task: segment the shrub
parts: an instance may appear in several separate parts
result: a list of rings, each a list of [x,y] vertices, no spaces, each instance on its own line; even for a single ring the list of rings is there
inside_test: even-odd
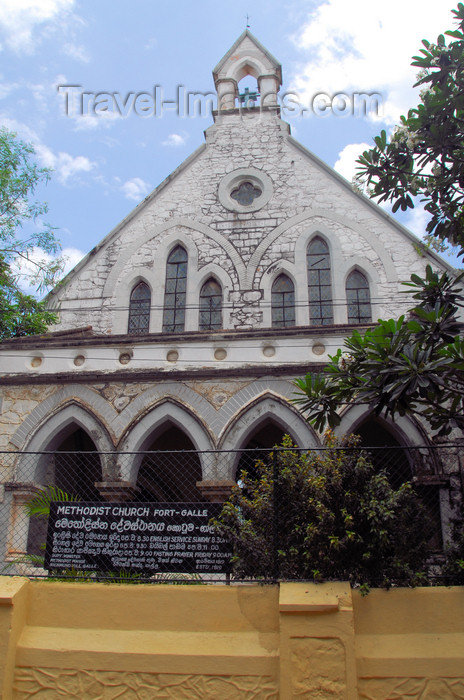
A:
[[[234,548],[233,575],[238,578],[325,580],[346,580],[367,590],[369,586],[388,586],[397,583],[415,585],[425,578],[424,567],[431,530],[426,514],[411,484],[407,481],[395,490],[390,484],[385,470],[376,471],[366,452],[359,448],[359,438],[350,435],[343,448],[330,431],[326,435],[326,449],[304,452],[297,450],[288,436],[283,439],[282,448],[273,450],[268,459],[259,460],[250,472],[244,471],[215,524],[218,533],[231,539]]]
[[[450,539],[445,548],[445,560],[442,573],[443,573],[444,583],[451,585],[464,585],[464,505],[461,504],[458,515],[451,520],[451,526]]]

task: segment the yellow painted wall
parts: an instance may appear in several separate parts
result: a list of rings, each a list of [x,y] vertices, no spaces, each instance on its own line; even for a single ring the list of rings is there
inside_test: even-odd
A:
[[[360,698],[372,700],[427,698],[438,700],[464,697],[464,588],[373,590],[365,599],[344,583],[319,584],[289,583],[278,586],[245,586],[129,585],[52,582],[0,577],[0,680],[2,699],[54,698],[144,700],[152,698],[214,700],[270,700],[274,698]]]

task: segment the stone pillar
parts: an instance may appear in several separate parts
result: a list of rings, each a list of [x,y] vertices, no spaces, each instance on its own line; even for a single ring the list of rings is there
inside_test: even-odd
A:
[[[262,75],[258,77],[258,87],[260,95],[260,105],[266,107],[277,106],[277,95],[279,88],[279,81],[277,75]]]
[[[348,582],[320,583],[281,583],[279,591],[280,632],[280,699],[285,700],[300,697],[310,698],[323,697],[343,698],[347,700],[358,699],[355,648],[354,619],[352,593]]]
[[[126,481],[105,481],[103,482],[96,482],[95,485],[104,500],[112,502],[125,502],[132,501],[139,491],[139,489],[133,483]]]
[[[236,81],[232,79],[219,79],[216,83],[218,98],[217,110],[220,112],[226,110],[231,110],[235,108],[235,100],[238,93],[238,87]]]
[[[8,525],[8,530],[6,560],[13,561],[27,552],[27,548],[29,529],[29,517],[26,513],[25,506],[36,495],[40,486],[35,484],[27,483],[23,484],[17,483],[7,484],[5,489],[7,492],[11,490],[10,519]]]
[[[229,480],[204,480],[196,483],[196,486],[202,494],[206,500],[215,503],[222,503],[226,501],[230,494],[233,487],[236,486],[236,482]]]

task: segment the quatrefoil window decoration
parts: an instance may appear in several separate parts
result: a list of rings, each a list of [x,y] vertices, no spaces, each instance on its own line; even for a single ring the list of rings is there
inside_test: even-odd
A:
[[[248,168],[241,168],[231,172],[224,176],[219,183],[218,192],[218,199],[225,209],[238,213],[250,213],[258,211],[264,207],[269,201],[273,193],[273,184],[271,178],[264,172],[255,168],[250,167]]]
[[[243,206],[246,206],[252,204],[254,200],[261,196],[262,190],[254,186],[251,182],[247,181],[241,183],[238,188],[234,189],[230,194],[230,197],[237,201],[237,202]]]

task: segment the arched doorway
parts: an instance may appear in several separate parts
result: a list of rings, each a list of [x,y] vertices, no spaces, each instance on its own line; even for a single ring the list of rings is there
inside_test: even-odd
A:
[[[281,445],[285,432],[278,424],[268,419],[264,423],[257,427],[249,437],[242,449],[243,451],[239,460],[236,472],[236,479],[238,479],[242,471],[245,469],[252,478],[256,473],[255,467],[256,461],[266,459],[273,447]]]
[[[222,468],[223,478],[234,480],[241,469],[253,463],[258,456],[253,456],[252,451],[257,451],[261,448],[265,451],[281,444],[284,435],[289,435],[297,446],[308,449],[320,446],[317,436],[302,415],[282,397],[269,393],[258,397],[253,401],[243,407],[238,416],[231,420],[220,441],[220,449],[224,451],[223,461],[229,463]],[[248,454],[241,451],[251,450]]]
[[[99,454],[93,441],[84,429],[78,428],[64,439],[55,450],[54,460],[55,464],[55,485],[67,493],[72,494],[84,501],[100,501],[101,497],[95,485],[101,478],[102,471]]]
[[[100,458],[94,442],[83,428],[71,424],[67,427],[58,444],[52,443],[54,448],[41,456],[41,465],[38,476],[41,487],[54,486],[60,489],[70,496],[76,497],[82,501],[102,501],[101,497],[95,486],[96,482],[101,481],[102,472]],[[27,542],[27,553],[34,555],[43,555],[43,544],[45,543],[48,517],[43,516],[30,518]]]
[[[137,476],[137,486],[139,490],[137,500],[148,502],[197,502],[203,500],[195,484],[202,479],[202,473],[200,459],[192,441],[180,428],[169,422],[165,428],[149,445],[146,453],[143,457]]]
[[[361,437],[361,443],[363,447],[371,448],[370,453],[371,460],[378,469],[386,469],[391,484],[394,488],[398,488],[403,482],[410,481],[413,476],[409,452],[386,426],[378,419],[374,417],[369,418],[353,431]]]
[[[430,529],[430,549],[442,549],[442,532],[440,498],[440,493],[437,485],[425,483],[421,478],[423,457],[419,449],[405,445],[381,419],[371,416],[353,431],[360,436],[362,446],[368,448],[370,460],[378,470],[385,469],[392,487],[398,489],[403,483],[413,481],[415,490],[425,508]]]

